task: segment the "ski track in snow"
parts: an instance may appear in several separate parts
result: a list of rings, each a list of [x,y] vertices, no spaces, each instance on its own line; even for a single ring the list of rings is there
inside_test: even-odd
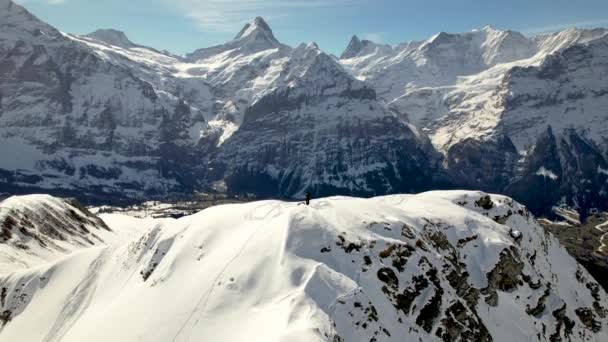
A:
[[[202,294],[197,304],[189,315],[184,324],[178,331],[172,340],[173,342],[178,341],[179,336],[183,333],[187,325],[195,316],[197,312],[200,313],[190,328],[192,328],[198,325],[203,315],[208,302],[217,284],[227,270],[238,258],[242,253],[249,243],[254,237],[256,233],[262,226],[266,225],[265,219],[269,217],[271,213],[280,207],[280,204],[273,205],[267,213],[261,217],[255,217],[255,213],[259,208],[268,205],[264,204],[257,207],[248,215],[246,217],[253,220],[260,221],[264,221],[253,229],[249,236],[237,251],[237,252],[224,266],[213,280],[209,289]],[[190,341],[191,336],[188,336],[184,341]]]
[[[83,280],[77,285],[69,296],[56,321],[51,329],[45,337],[43,342],[48,342],[61,341],[63,337],[67,334],[90,304],[96,288],[96,280],[99,275],[101,268],[106,264],[106,255],[109,255],[108,250],[109,247],[105,247],[95,259],[91,263],[87,273]]]

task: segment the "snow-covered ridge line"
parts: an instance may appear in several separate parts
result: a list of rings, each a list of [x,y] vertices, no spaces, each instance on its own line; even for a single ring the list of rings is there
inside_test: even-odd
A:
[[[78,201],[71,199],[61,199],[47,195],[28,195],[24,196],[12,196],[0,202],[0,272],[30,267],[54,260],[75,250],[102,244],[114,234],[110,228],[101,220],[86,209]]]
[[[269,201],[212,207],[194,215],[158,224],[139,236],[121,244],[87,250],[50,265],[0,276],[3,291],[0,341],[29,340],[94,341],[121,340],[172,341],[205,340],[240,341],[402,341],[404,336],[425,341],[520,341],[536,335],[542,340],[575,338],[584,335],[588,341],[605,341],[608,335],[606,313],[607,295],[549,234],[545,234],[524,207],[507,197],[467,191],[441,191],[412,195],[398,195],[364,199],[341,197],[314,199],[309,207],[300,203]]]

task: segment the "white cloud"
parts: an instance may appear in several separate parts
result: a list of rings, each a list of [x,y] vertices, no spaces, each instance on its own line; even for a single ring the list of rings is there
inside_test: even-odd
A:
[[[369,40],[375,43],[381,44],[385,42],[383,35],[380,33],[366,33],[362,35],[362,38],[366,40]]]
[[[269,20],[289,17],[305,9],[326,8],[350,5],[361,0],[163,0],[170,6],[175,8],[186,16],[194,20],[199,27],[205,31],[226,32],[234,32],[257,15]]]
[[[593,20],[583,21],[571,23],[562,24],[550,25],[539,27],[534,27],[526,28],[522,29],[522,32],[528,34],[537,34],[553,32],[562,30],[568,28],[574,27],[583,28],[589,28],[604,27],[608,26],[608,19],[602,19],[600,20]]]

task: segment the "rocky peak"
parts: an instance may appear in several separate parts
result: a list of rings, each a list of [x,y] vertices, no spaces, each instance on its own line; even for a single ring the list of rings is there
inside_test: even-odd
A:
[[[362,55],[370,47],[374,47],[377,45],[373,41],[367,40],[360,40],[357,35],[353,35],[347,47],[341,55],[339,59],[348,59],[356,57]]]
[[[130,48],[136,46],[135,44],[130,41],[124,32],[113,29],[100,29],[84,36],[95,39],[111,45],[117,46],[125,48]]]
[[[483,59],[486,64],[490,66],[500,63],[510,62],[531,57],[537,52],[536,44],[522,34],[518,32],[508,30],[504,31],[495,29],[487,25],[483,30],[485,34],[480,47],[483,55]]]
[[[226,43],[206,48],[199,49],[190,54],[186,55],[189,60],[198,61],[234,49],[237,55],[253,53],[276,48],[285,49],[290,49],[282,44],[275,38],[271,29],[262,17],[256,17],[251,22],[246,24],[235,37],[234,39]]]
[[[27,36],[34,37],[44,37],[53,39],[61,37],[61,33],[49,25],[41,21],[20,5],[10,0],[0,0],[0,29],[0,36],[5,36],[8,41],[16,39],[23,39]]]
[[[265,41],[271,43],[278,44],[278,40],[274,36],[272,31],[270,27],[262,17],[256,17],[251,22],[246,24],[236,36],[234,40],[245,40],[243,39],[258,40]]]
[[[493,27],[489,25],[487,25],[482,28],[482,31],[487,32],[493,32],[500,31],[498,30]]]
[[[360,52],[362,48],[362,44],[360,39],[355,35],[354,34],[344,52],[340,55],[340,59],[348,59],[354,57]]]

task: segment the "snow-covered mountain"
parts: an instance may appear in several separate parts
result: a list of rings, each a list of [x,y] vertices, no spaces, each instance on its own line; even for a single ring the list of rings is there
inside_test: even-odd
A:
[[[15,78],[15,84],[4,84],[2,125],[4,138],[9,144],[5,152],[14,154],[21,162],[6,161],[2,166],[9,191],[16,186],[77,189],[101,184],[90,193],[128,191],[131,196],[191,191],[219,181],[227,181],[228,191],[237,193],[252,190],[256,193],[295,195],[307,189],[320,193],[359,193],[374,194],[428,189],[432,184],[439,155],[433,151],[427,138],[376,100],[374,89],[349,75],[342,67],[313,43],[303,44],[294,49],[278,42],[266,22],[258,17],[244,27],[233,40],[222,45],[198,50],[183,58],[131,43],[123,33],[112,30],[100,30],[85,36],[68,35],[57,32],[54,44],[28,35],[4,44],[6,51],[22,46],[23,59],[36,59],[35,50],[48,51],[48,63],[56,65],[65,81],[61,93],[65,106],[51,113],[43,108],[56,106],[51,95],[28,92],[31,102],[21,103],[25,95],[15,91],[23,79]],[[3,34],[13,37],[25,25],[45,25],[29,14],[25,21],[16,13],[27,13],[22,7],[7,1],[2,10],[12,23]],[[5,56],[6,62],[19,66],[6,71],[19,74],[28,65],[19,65],[12,53]],[[262,186],[251,189],[242,184],[267,180],[274,185],[264,190]],[[33,74],[31,81],[47,90],[56,85],[44,83],[41,75]],[[82,62],[72,66],[71,54],[81,54]],[[264,149],[245,149],[257,145]]]
[[[81,36],[62,33],[31,15],[22,7],[8,0],[0,0],[0,154],[0,192],[52,191],[105,201],[171,196],[216,189],[238,194],[299,196],[303,193],[372,195],[443,188],[471,188],[511,194],[537,212],[545,212],[559,202],[583,209],[608,206],[608,154],[606,104],[606,30],[570,30],[529,38],[517,32],[485,28],[462,34],[440,33],[427,40],[388,46],[353,37],[340,59],[326,54],[313,43],[292,47],[280,43],[261,16],[252,20],[229,42],[180,56],[136,44],[120,31],[105,29]]]
[[[534,212],[544,211],[559,202],[582,208],[604,208],[608,205],[606,164],[608,160],[608,117],[605,112],[608,90],[605,81],[608,63],[608,31],[603,29],[589,30],[570,29],[557,33],[528,38],[516,32],[496,30],[486,26],[481,30],[459,34],[441,33],[426,41],[402,44],[389,50],[369,43],[356,54],[351,48],[341,63],[359,79],[364,79],[378,90],[379,97],[389,104],[390,108],[428,134],[435,148],[444,154],[444,164],[457,187],[478,188],[510,194],[529,205]],[[358,45],[356,39],[349,47]]]
[[[414,127],[399,118],[376,99],[375,91],[362,82],[351,77],[333,58],[319,50],[316,44],[302,44],[290,53],[273,83],[272,91],[262,97],[246,109],[242,125],[213,155],[212,169],[220,170],[229,192],[248,192],[267,195],[302,195],[307,191],[323,194],[376,194],[421,191],[432,186],[440,156],[434,152],[429,140]]]
[[[5,272],[23,268],[27,268],[57,259],[62,256],[75,250],[87,247],[104,244],[114,233],[104,222],[90,212],[75,200],[66,200],[44,195],[29,195],[25,196],[12,196],[0,202],[0,272]]]
[[[476,192],[452,191],[362,199],[337,197],[316,200],[309,206],[277,201],[268,201],[213,207],[191,216],[162,222],[131,239],[83,250],[52,263],[0,275],[1,294],[0,341],[136,341],[180,341],[197,340],[232,341],[403,341],[404,337],[418,341],[564,341],[569,340],[604,341],[608,338],[607,295],[550,234],[546,234],[524,207],[507,197]]]
[[[131,193],[176,191],[185,189],[195,178],[189,176],[196,168],[187,161],[196,159],[194,148],[200,134],[194,131],[201,125],[197,110],[178,97],[155,87],[152,82],[158,82],[163,77],[151,69],[154,63],[123,61],[118,54],[107,50],[125,51],[123,47],[109,48],[112,39],[104,41],[94,39],[108,38],[107,34],[95,34],[84,38],[99,44],[83,43],[80,39],[64,34],[35,18],[22,7],[10,1],[0,1],[0,54],[1,58],[0,79],[0,133],[2,137],[0,166],[4,188],[11,192],[17,188],[62,189],[81,194],[115,193],[121,197]],[[134,56],[152,54],[168,59],[172,57],[144,49],[134,47]]]

